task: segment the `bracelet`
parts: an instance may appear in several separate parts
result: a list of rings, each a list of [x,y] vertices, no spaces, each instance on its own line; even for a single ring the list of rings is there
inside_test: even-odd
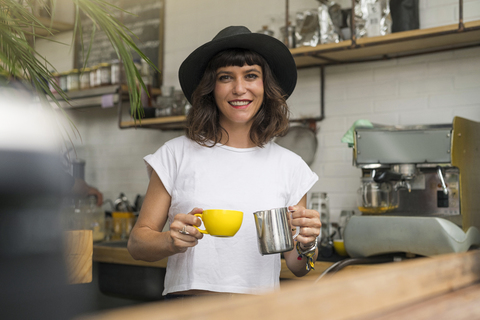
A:
[[[302,260],[304,257],[307,258],[306,271],[314,270],[314,263],[313,257],[315,254],[317,246],[317,241],[315,241],[311,247],[304,250],[302,250],[300,246],[300,242],[296,242],[296,249],[299,256],[298,255],[298,260]]]

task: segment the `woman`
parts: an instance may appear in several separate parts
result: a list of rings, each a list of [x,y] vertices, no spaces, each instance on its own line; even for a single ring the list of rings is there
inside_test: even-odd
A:
[[[285,101],[296,85],[296,65],[287,47],[273,37],[252,33],[246,27],[228,27],[220,32],[214,39],[198,48],[186,58],[179,70],[179,78],[182,89],[192,106],[187,118],[186,136],[176,138],[168,142],[152,155],[144,157],[151,178],[140,215],[131,233],[128,245],[132,258],[148,261],[155,261],[168,257],[164,294],[170,296],[215,293],[259,294],[279,287],[280,254],[262,256],[259,252],[253,214],[256,211],[288,206],[293,212],[292,226],[301,226],[297,249],[284,253],[288,268],[298,276],[305,275],[310,269],[307,264],[308,256],[315,261],[317,253],[315,244],[321,225],[318,212],[306,209],[306,194],[318,178],[299,156],[273,143],[272,138],[284,134],[288,127],[288,109]],[[203,209],[230,209],[244,212],[243,224],[236,235],[230,238],[218,238],[202,234],[193,226],[200,226],[201,222],[194,214],[201,213]],[[162,231],[168,218],[170,222],[169,231]]]

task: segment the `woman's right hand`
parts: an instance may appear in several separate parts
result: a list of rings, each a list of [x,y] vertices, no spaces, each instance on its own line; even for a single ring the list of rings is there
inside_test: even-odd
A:
[[[200,227],[202,221],[197,217],[193,215],[200,213],[204,210],[200,208],[195,208],[187,214],[180,213],[175,215],[174,220],[170,225],[170,237],[172,242],[171,244],[175,252],[182,253],[186,251],[189,247],[193,247],[198,244],[198,240],[203,238],[203,234],[199,232],[197,228],[193,227],[194,226]]]

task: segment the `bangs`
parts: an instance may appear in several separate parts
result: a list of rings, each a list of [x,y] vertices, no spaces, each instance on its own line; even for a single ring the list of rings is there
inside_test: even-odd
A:
[[[264,70],[265,61],[262,56],[257,53],[250,50],[242,49],[230,49],[221,52],[214,57],[210,62],[208,68],[212,70],[216,70],[223,67],[234,66],[242,67],[245,65],[253,66],[251,65],[260,65]]]

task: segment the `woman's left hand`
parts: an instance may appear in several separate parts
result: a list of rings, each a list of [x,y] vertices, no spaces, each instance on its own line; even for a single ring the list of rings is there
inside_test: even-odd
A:
[[[294,206],[290,206],[288,209],[292,212],[292,220],[291,222],[293,227],[300,227],[300,232],[296,239],[303,247],[310,247],[316,240],[320,233],[321,224],[319,212],[313,210],[307,209],[299,205]]]

